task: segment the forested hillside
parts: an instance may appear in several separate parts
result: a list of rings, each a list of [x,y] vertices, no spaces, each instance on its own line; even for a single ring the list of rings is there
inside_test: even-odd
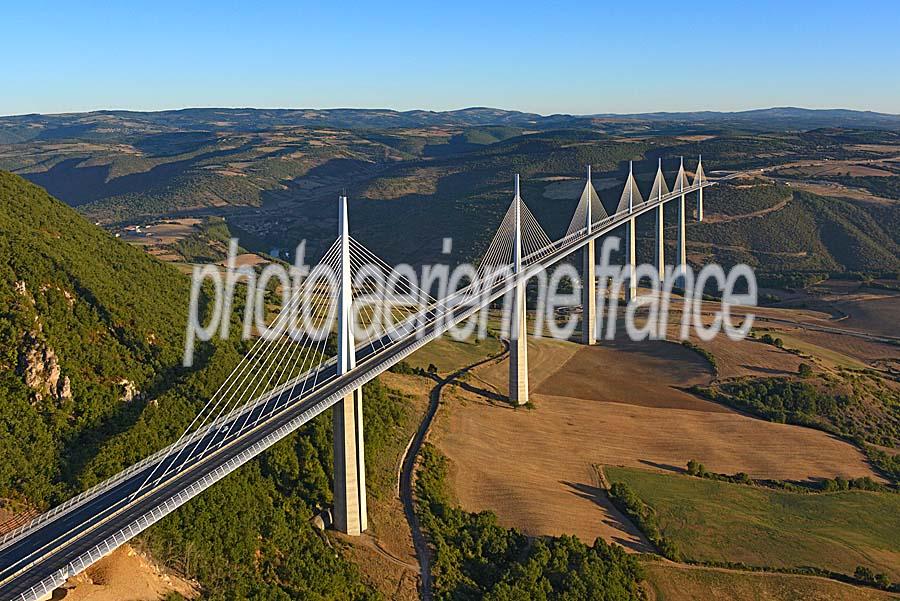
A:
[[[113,474],[174,439],[237,363],[244,349],[240,342],[220,341],[204,345],[192,370],[180,367],[190,279],[174,269],[115,239],[33,184],[9,173],[0,173],[0,396],[0,501],[8,510],[44,509]],[[211,599],[276,599],[299,598],[360,599],[378,597],[362,580],[358,569],[327,544],[308,522],[314,512],[331,502],[331,423],[325,414],[148,531],[143,539],[156,558],[198,580]],[[375,382],[366,386],[366,445],[375,454],[406,416],[405,399]]]
[[[0,497],[23,495],[32,504],[42,506],[68,495],[83,463],[108,433],[127,427],[148,400],[170,387],[178,374],[189,281],[175,270],[116,240],[37,187],[12,174],[0,173],[0,346],[2,367],[0,421]]]
[[[900,212],[896,207],[853,202],[846,199],[826,197],[796,190],[784,185],[757,182],[751,185],[722,184],[707,191],[706,210],[708,217],[703,223],[690,223],[688,235],[689,252],[699,265],[713,259],[727,266],[742,262],[756,268],[758,279],[771,284],[789,284],[819,279],[830,273],[893,274],[900,271],[900,249],[892,223]]]

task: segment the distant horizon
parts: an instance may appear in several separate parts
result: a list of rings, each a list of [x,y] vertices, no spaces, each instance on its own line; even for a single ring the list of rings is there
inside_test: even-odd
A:
[[[6,6],[0,52],[14,58],[4,69],[4,94],[0,96],[0,115],[88,112],[127,106],[136,111],[176,110],[171,107],[384,107],[446,111],[458,106],[488,105],[544,115],[637,114],[653,112],[694,112],[710,106],[721,112],[739,112],[762,106],[841,107],[900,115],[900,78],[890,76],[900,62],[900,49],[895,30],[900,18],[900,5],[880,0],[858,0],[849,11],[843,2],[802,0],[787,3],[769,0],[740,4],[700,0],[681,6],[657,0],[640,3],[558,3],[551,6],[532,0],[520,0],[514,6],[465,0],[449,4],[422,4],[403,0],[388,4],[299,3],[276,0],[259,5],[200,1],[187,4],[170,0],[139,0],[120,6],[40,0]]]
[[[795,110],[817,112],[842,111],[873,114],[900,118],[900,112],[895,113],[870,109],[852,108],[844,106],[815,107],[795,105],[760,106],[733,110],[727,109],[715,109],[655,110],[628,112],[603,111],[588,113],[558,112],[543,112],[485,105],[471,105],[458,108],[439,109],[425,108],[393,108],[384,106],[262,106],[214,105],[191,105],[174,108],[156,108],[152,109],[134,108],[96,108],[84,110],[67,110],[56,112],[29,112],[0,114],[0,118],[7,118],[33,116],[53,117],[99,113],[163,113],[196,110],[215,110],[300,111],[377,111],[400,113],[422,112],[438,114],[481,110],[500,111],[509,113],[532,114],[542,117],[564,116],[569,117],[624,117],[650,115],[720,114],[721,115],[782,110]]]

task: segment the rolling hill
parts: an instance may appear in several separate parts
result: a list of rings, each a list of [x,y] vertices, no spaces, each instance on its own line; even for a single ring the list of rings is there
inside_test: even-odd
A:
[[[14,175],[0,171],[0,399],[0,512],[4,515],[54,505],[149,454],[178,435],[231,370],[245,347],[234,341],[212,341],[203,347],[193,370],[180,367],[190,280],[173,268],[114,238],[38,187]],[[141,545],[155,557],[223,598],[285,598],[376,599],[376,593],[364,582],[356,565],[328,545],[310,523],[314,511],[330,501],[330,419],[317,419],[143,534]],[[385,436],[404,414],[402,400],[375,384],[367,386],[367,448],[377,457]]]
[[[0,346],[3,350],[0,419],[0,453],[5,459],[0,466],[0,498],[19,495],[39,506],[68,494],[75,473],[104,437],[125,426],[144,403],[141,395],[163,391],[176,376],[172,366],[178,365],[189,281],[175,270],[118,241],[39,188],[14,175],[0,172],[0,248],[2,280],[0,287]]]

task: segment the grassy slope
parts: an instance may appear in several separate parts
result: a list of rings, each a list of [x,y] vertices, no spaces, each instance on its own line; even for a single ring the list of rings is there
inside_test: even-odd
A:
[[[867,565],[895,580],[900,576],[900,495],[852,491],[826,494],[791,493],[627,468],[607,468],[610,481],[625,481],[648,504],[656,511],[663,534],[674,541],[686,558],[702,561],[741,562],[749,565],[785,568],[809,566],[850,574],[860,565]]]
[[[411,366],[426,369],[432,364],[438,368],[438,372],[443,374],[451,372],[476,362],[498,352],[502,347],[498,339],[490,337],[480,341],[473,338],[463,341],[457,341],[447,335],[425,346],[409,357],[408,362]]]
[[[889,593],[809,576],[763,573],[745,573],[709,568],[684,567],[651,562],[644,564],[652,601],[693,601],[700,599],[707,601],[756,601],[763,599],[770,601],[883,601],[899,598]]]

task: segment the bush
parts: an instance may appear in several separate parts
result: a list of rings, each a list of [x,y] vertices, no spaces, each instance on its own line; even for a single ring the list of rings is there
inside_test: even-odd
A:
[[[614,482],[610,488],[609,495],[615,505],[634,521],[639,528],[658,549],[663,556],[673,561],[681,561],[681,554],[675,543],[662,534],[657,521],[656,514],[652,507],[643,502],[633,489],[623,482]],[[703,465],[698,465],[701,471]]]

